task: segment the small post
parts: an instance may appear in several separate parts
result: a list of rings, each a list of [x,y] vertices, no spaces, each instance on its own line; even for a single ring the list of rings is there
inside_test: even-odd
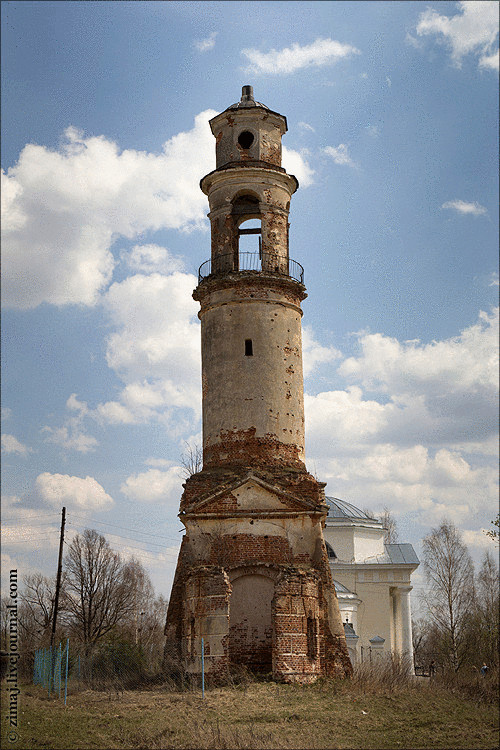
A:
[[[67,685],[68,677],[69,655],[69,638],[67,639],[66,650],[66,660],[65,681],[65,686],[64,703],[66,706],[67,696]]]
[[[201,641],[201,661],[202,683],[202,698],[204,699],[205,688],[204,681],[204,640],[202,636]]]
[[[62,673],[62,644],[60,641],[59,645],[58,664],[59,664],[58,685],[58,696],[60,699],[61,695],[61,691]]]

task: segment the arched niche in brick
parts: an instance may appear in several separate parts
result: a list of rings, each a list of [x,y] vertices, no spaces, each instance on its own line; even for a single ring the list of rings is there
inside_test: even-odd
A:
[[[234,665],[243,664],[255,671],[266,673],[272,670],[273,627],[272,616],[272,606],[275,590],[274,575],[269,575],[269,571],[263,566],[252,566],[237,571],[236,575],[231,576],[231,593],[229,605],[229,662]]]

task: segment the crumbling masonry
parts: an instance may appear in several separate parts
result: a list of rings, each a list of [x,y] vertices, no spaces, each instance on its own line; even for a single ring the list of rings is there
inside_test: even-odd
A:
[[[224,679],[237,664],[271,674],[276,680],[307,683],[325,675],[349,676],[352,672],[322,531],[327,512],[323,485],[307,472],[304,461],[304,423],[301,333],[301,301],[306,297],[302,267],[288,257],[288,217],[291,197],[299,181],[281,167],[281,136],[287,131],[286,118],[254,100],[251,86],[244,86],[241,100],[210,121],[216,144],[216,169],[201,180],[201,188],[209,200],[212,243],[211,259],[200,267],[199,283],[192,296],[200,303],[203,398],[203,469],[186,480],[179,513],[186,530],[179,555],[166,622],[166,668],[174,664],[190,675],[201,671],[201,638],[205,646],[205,671],[215,680]],[[239,239],[245,234],[258,234],[255,254],[242,251]],[[241,225],[253,219],[250,229]]]

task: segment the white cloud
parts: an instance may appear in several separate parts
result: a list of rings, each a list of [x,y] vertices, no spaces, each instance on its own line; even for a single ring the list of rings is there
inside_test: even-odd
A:
[[[348,152],[348,145],[340,143],[338,147],[327,146],[323,148],[323,152],[330,156],[336,164],[340,165],[344,165],[352,167],[356,167],[357,166],[350,156]]]
[[[57,305],[74,304],[95,305],[110,282],[115,264],[111,250],[120,237],[131,239],[162,229],[173,229],[184,231],[208,229],[206,197],[199,188],[199,179],[215,167],[215,143],[207,121],[217,113],[212,109],[196,115],[192,130],[177,134],[166,141],[160,154],[130,150],[120,151],[118,145],[103,136],[85,136],[72,127],[66,129],[60,150],[52,151],[45,147],[31,144],[25,146],[16,165],[2,175],[2,249],[3,255],[2,298],[4,306],[22,309],[34,308],[43,302]],[[181,260],[171,256],[166,249],[153,244],[135,245],[125,257],[131,269],[147,273],[169,273],[182,268]],[[302,154],[284,148],[284,158],[304,186],[311,183],[313,172]]]
[[[2,451],[9,454],[11,453],[18,454],[24,456],[31,450],[26,446],[18,441],[13,435],[7,434],[1,434],[1,447]]]
[[[466,529],[461,532],[463,540],[467,545],[468,547],[477,548],[481,550],[488,549],[493,552],[494,548],[491,539],[486,534],[487,529],[474,530],[472,529]]]
[[[342,357],[341,352],[332,346],[325,347],[315,340],[313,331],[310,326],[303,326],[302,335],[303,367],[304,378],[312,373],[319,364],[328,362],[332,362]]]
[[[130,150],[120,151],[118,145],[102,136],[84,136],[74,128],[67,128],[61,148],[57,151],[31,144],[25,146],[16,165],[2,175],[4,201],[7,205],[2,224],[3,272],[3,305],[26,309],[47,302],[58,305],[73,304],[94,305],[111,278],[114,262],[110,248],[119,236],[132,239],[145,232],[168,228],[187,231],[206,228],[206,198],[199,189],[199,178],[214,168],[214,140],[207,121],[217,113],[208,109],[196,116],[192,130],[178,134],[166,141],[160,154]]]
[[[380,130],[378,126],[376,125],[369,125],[364,128],[371,137],[376,138],[380,135]]]
[[[441,209],[452,209],[462,214],[467,215],[479,216],[487,214],[487,209],[476,202],[467,202],[460,199],[457,199],[452,201],[448,201],[442,204]]]
[[[450,17],[441,15],[434,8],[427,8],[420,16],[416,31],[418,35],[437,35],[439,40],[449,47],[453,63],[460,67],[465,56],[473,53],[479,60],[479,66],[487,69],[498,70],[498,54],[494,48],[499,29],[498,10],[498,2],[487,0],[480,2],[473,0],[468,0],[457,3],[458,13]]]
[[[500,285],[500,281],[498,272],[492,272],[490,279],[489,286],[496,286],[498,287]]]
[[[499,51],[498,50],[490,55],[486,54],[481,56],[479,62],[479,67],[493,70],[498,72],[500,65]]]
[[[387,423],[388,417],[387,413],[395,408],[391,405],[383,405],[373,400],[364,400],[362,390],[356,386],[350,386],[345,390],[321,392],[314,396],[305,393],[305,400],[306,432],[312,455],[325,457],[332,454],[332,446],[337,452],[343,445],[349,450],[355,450],[362,446],[372,436],[376,436]]]
[[[344,359],[336,372],[353,384],[344,389],[305,395],[307,455],[319,477],[328,482],[328,493],[346,499],[359,507],[381,508],[386,505],[399,514],[414,513],[414,521],[426,525],[447,515],[461,526],[472,513],[480,520],[480,514],[495,514],[498,492],[496,458],[498,451],[497,433],[498,377],[498,310],[490,314],[480,313],[478,322],[462,331],[459,336],[426,344],[415,341],[403,342],[378,334],[358,333],[361,355]]]
[[[197,51],[201,52],[201,53],[212,50],[215,46],[216,37],[218,32],[212,32],[209,36],[203,39],[194,41],[193,45]]]
[[[389,88],[393,87],[392,86],[392,81],[390,77],[388,76],[386,76],[385,80],[388,87]]]
[[[72,393],[68,399],[67,398],[66,407],[71,410],[78,412],[82,416],[88,413],[88,406],[86,402],[79,401],[76,393]]]
[[[170,504],[178,504],[182,493],[182,488],[181,467],[177,466],[172,466],[167,471],[162,471],[156,468],[152,468],[145,472],[129,476],[121,486],[121,490],[128,498],[142,502],[159,502],[165,505]]]
[[[78,421],[73,420],[69,420],[67,425],[57,428],[46,426],[42,427],[42,433],[47,434],[46,441],[59,446],[67,450],[73,450],[85,454],[95,450],[99,444],[97,439],[83,431],[80,426]]]
[[[300,186],[304,188],[310,186],[313,182],[314,171],[310,166],[305,157],[307,155],[303,152],[301,153],[282,146],[282,164],[288,173],[296,176],[299,181]]]
[[[166,421],[174,432],[182,431],[188,425],[193,429],[192,421],[198,418],[200,409],[200,328],[197,316],[198,305],[192,298],[191,294],[198,280],[190,274],[175,272],[169,275],[154,273],[149,275],[137,274],[111,286],[102,301],[116,330],[107,339],[107,363],[125,383],[119,399],[99,404],[92,414],[101,421],[117,424],[133,424],[158,419]]]
[[[1,207],[2,223],[12,231],[21,229],[28,219],[20,204],[20,199],[23,192],[22,186],[13,178],[9,178],[3,169],[1,171]]]
[[[473,514],[494,512],[497,496],[496,473],[495,466],[474,468],[457,453],[441,449],[433,456],[426,446],[417,444],[408,448],[382,443],[356,451],[352,449],[344,455],[336,456],[336,443],[331,444],[330,457],[316,460],[316,466],[320,468],[319,478],[329,483],[327,493],[347,499],[359,508],[369,506],[373,511],[388,505],[395,514],[416,514],[415,520],[425,526],[447,516],[459,524]]]
[[[78,413],[76,415],[68,418],[63,426],[57,428],[49,426],[44,426],[41,432],[47,435],[46,441],[59,446],[67,450],[73,450],[85,454],[96,449],[99,443],[96,438],[86,433],[83,425],[83,421],[89,411],[87,403],[78,400],[77,395],[72,393],[66,403],[66,407],[69,411]]]
[[[145,464],[152,467],[157,468],[169,468],[173,465],[173,461],[167,459],[161,458],[156,458],[152,457],[145,460]]]
[[[58,542],[61,516],[59,508],[57,513],[50,513],[41,515],[39,509],[26,508],[22,505],[23,500],[16,496],[2,496],[2,547],[16,548],[16,554],[20,554],[30,547],[36,548],[42,541],[45,548],[56,548]]]
[[[198,305],[192,298],[191,294],[198,281],[193,275],[176,272],[168,276],[155,273],[148,276],[137,274],[111,286],[103,300],[105,307],[117,329],[108,339],[107,356],[108,365],[128,381],[145,378],[168,378],[180,382],[193,382],[193,374],[199,367],[199,338]]]
[[[359,339],[362,352],[361,356],[348,358],[340,365],[339,372],[345,377],[359,381],[367,387],[376,388],[392,394],[430,395],[451,396],[454,392],[463,395],[484,393],[486,398],[497,389],[498,367],[498,308],[490,314],[480,311],[478,323],[462,331],[460,335],[446,340],[423,345],[416,341],[401,342],[381,334],[360,334]]]
[[[182,259],[171,255],[167,248],[162,247],[155,244],[148,244],[146,245],[136,245],[128,252],[122,252],[121,257],[132,271],[144,273],[157,273],[168,274],[177,271],[184,271],[184,263]]]
[[[246,56],[250,63],[247,72],[262,73],[277,75],[289,74],[303,68],[318,67],[334,63],[340,59],[356,54],[360,54],[359,50],[348,44],[343,44],[330,38],[324,39],[319,38],[310,44],[302,46],[297,43],[281,50],[272,49],[266,53],[261,52],[257,49],[249,48],[242,50],[242,54]]]
[[[301,121],[301,122],[298,123],[298,127],[304,130],[306,130],[311,132],[315,132],[315,130],[310,124]]]
[[[58,507],[65,505],[87,510],[99,511],[108,510],[114,503],[113,499],[107,494],[102,486],[93,478],[89,476],[82,478],[73,476],[44,472],[36,478],[36,488],[41,499],[51,505]]]

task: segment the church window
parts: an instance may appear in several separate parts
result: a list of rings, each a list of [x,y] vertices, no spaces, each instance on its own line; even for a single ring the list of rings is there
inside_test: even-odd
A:
[[[253,343],[251,339],[246,339],[245,342],[245,356],[253,356]]]
[[[338,558],[337,557],[337,556],[330,544],[327,542],[326,541],[326,546],[328,558],[333,560]]]

